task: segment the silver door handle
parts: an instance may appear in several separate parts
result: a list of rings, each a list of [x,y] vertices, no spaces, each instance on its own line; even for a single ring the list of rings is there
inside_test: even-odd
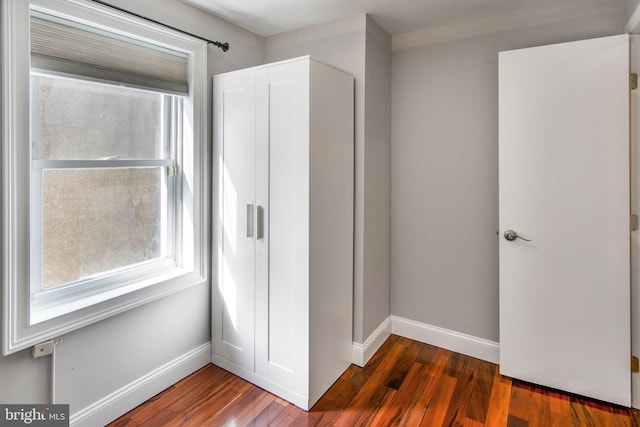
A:
[[[518,233],[512,230],[506,230],[504,234],[504,238],[509,241],[515,241],[516,239],[520,239],[524,241],[530,242],[532,240],[521,237],[523,236],[518,235]]]
[[[246,237],[248,238],[252,238],[253,236],[253,205],[251,204],[247,204],[246,207]]]
[[[259,240],[263,238],[264,236],[264,211],[262,206],[258,205],[257,208],[257,237],[255,237]]]

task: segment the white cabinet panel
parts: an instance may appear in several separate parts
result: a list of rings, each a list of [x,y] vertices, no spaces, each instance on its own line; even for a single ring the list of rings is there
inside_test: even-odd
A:
[[[263,198],[268,201],[269,220],[267,229],[268,241],[268,255],[263,255],[268,262],[268,272],[260,283],[260,300],[267,302],[257,311],[258,337],[256,348],[257,370],[268,378],[293,388],[295,339],[294,335],[296,283],[296,270],[300,267],[295,264],[296,242],[296,231],[300,229],[296,213],[296,203],[305,196],[295,192],[296,172],[307,170],[306,162],[298,165],[297,152],[307,145],[303,143],[296,144],[296,81],[292,71],[293,64],[287,64],[257,70],[257,97],[256,101],[257,125],[256,143],[265,148],[267,155],[259,159],[269,165],[268,173],[260,177],[258,186]]]
[[[255,176],[253,166],[255,162],[254,137],[255,130],[254,117],[250,110],[254,102],[253,69],[235,74],[226,75],[214,81],[214,90],[220,95],[215,98],[214,110],[218,113],[219,124],[216,128],[216,137],[221,143],[215,152],[216,178],[218,185],[218,209],[215,222],[220,241],[215,253],[218,276],[213,292],[213,323],[220,326],[213,330],[212,345],[215,352],[243,367],[254,369],[254,319],[253,314],[255,245],[253,240],[255,208]]]
[[[254,335],[237,334],[224,323],[227,315],[213,314],[212,334],[232,337],[234,341],[219,347],[214,345],[213,362],[306,409],[312,405],[350,364],[352,340],[353,212],[353,78],[339,70],[306,57],[254,68],[255,103],[248,108],[255,117],[255,136],[251,148],[239,143],[233,148],[246,152],[244,179],[255,181],[244,189],[248,194],[236,196],[240,200],[253,197],[255,208],[254,256],[236,259],[237,252],[229,253],[230,246],[225,246],[224,233],[214,236],[214,244],[218,246],[221,259],[253,273],[253,300],[251,292],[245,292],[235,305],[242,308],[243,317],[252,308],[251,320],[254,324]],[[226,114],[245,115],[237,111],[229,114],[226,103],[214,111],[215,145],[221,148],[220,168],[227,169],[227,133],[217,131],[233,122]],[[231,346],[253,352],[254,367],[238,362],[227,348]],[[214,104],[218,105],[220,97],[225,97],[220,82],[244,71],[214,77]],[[223,275],[218,285],[223,301],[228,284],[234,282]],[[222,200],[220,230],[227,230],[224,206],[232,204]],[[216,304],[214,295],[214,310],[226,311],[225,304]],[[242,127],[245,117],[235,124]]]

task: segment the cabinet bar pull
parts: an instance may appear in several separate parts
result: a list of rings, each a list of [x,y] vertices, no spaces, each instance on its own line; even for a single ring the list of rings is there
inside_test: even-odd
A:
[[[247,204],[246,207],[246,237],[248,238],[252,238],[253,236],[253,205],[251,204]]]
[[[258,240],[263,238],[264,236],[264,211],[262,206],[258,205],[257,208],[257,238]]]

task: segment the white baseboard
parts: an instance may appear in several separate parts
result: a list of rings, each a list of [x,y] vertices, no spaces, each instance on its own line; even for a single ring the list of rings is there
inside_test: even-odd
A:
[[[363,344],[353,342],[352,363],[358,366],[363,367],[380,347],[391,333],[407,338],[453,351],[493,363],[499,364],[499,343],[439,327],[392,315],[387,318],[367,339]]]
[[[423,323],[396,316],[391,316],[391,329],[392,333],[398,335],[459,353],[496,364],[499,364],[499,343],[454,331]]]
[[[89,427],[104,425],[114,420],[185,377],[211,362],[211,343],[206,343],[184,354],[164,365],[83,409],[70,415],[70,425],[74,426]]]
[[[352,363],[358,366],[363,367],[375,353],[389,336],[391,332],[391,316],[379,325],[377,329],[367,338],[363,344],[353,342],[352,359]]]

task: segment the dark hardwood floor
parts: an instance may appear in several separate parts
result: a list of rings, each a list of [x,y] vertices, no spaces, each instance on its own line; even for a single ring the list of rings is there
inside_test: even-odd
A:
[[[206,366],[113,422],[110,426],[258,426],[430,426],[511,426],[515,427],[556,426],[615,426],[640,427],[640,413],[634,411],[516,381],[499,375],[497,365],[418,342],[392,335],[363,369],[352,365],[313,408],[307,412],[213,365]]]

